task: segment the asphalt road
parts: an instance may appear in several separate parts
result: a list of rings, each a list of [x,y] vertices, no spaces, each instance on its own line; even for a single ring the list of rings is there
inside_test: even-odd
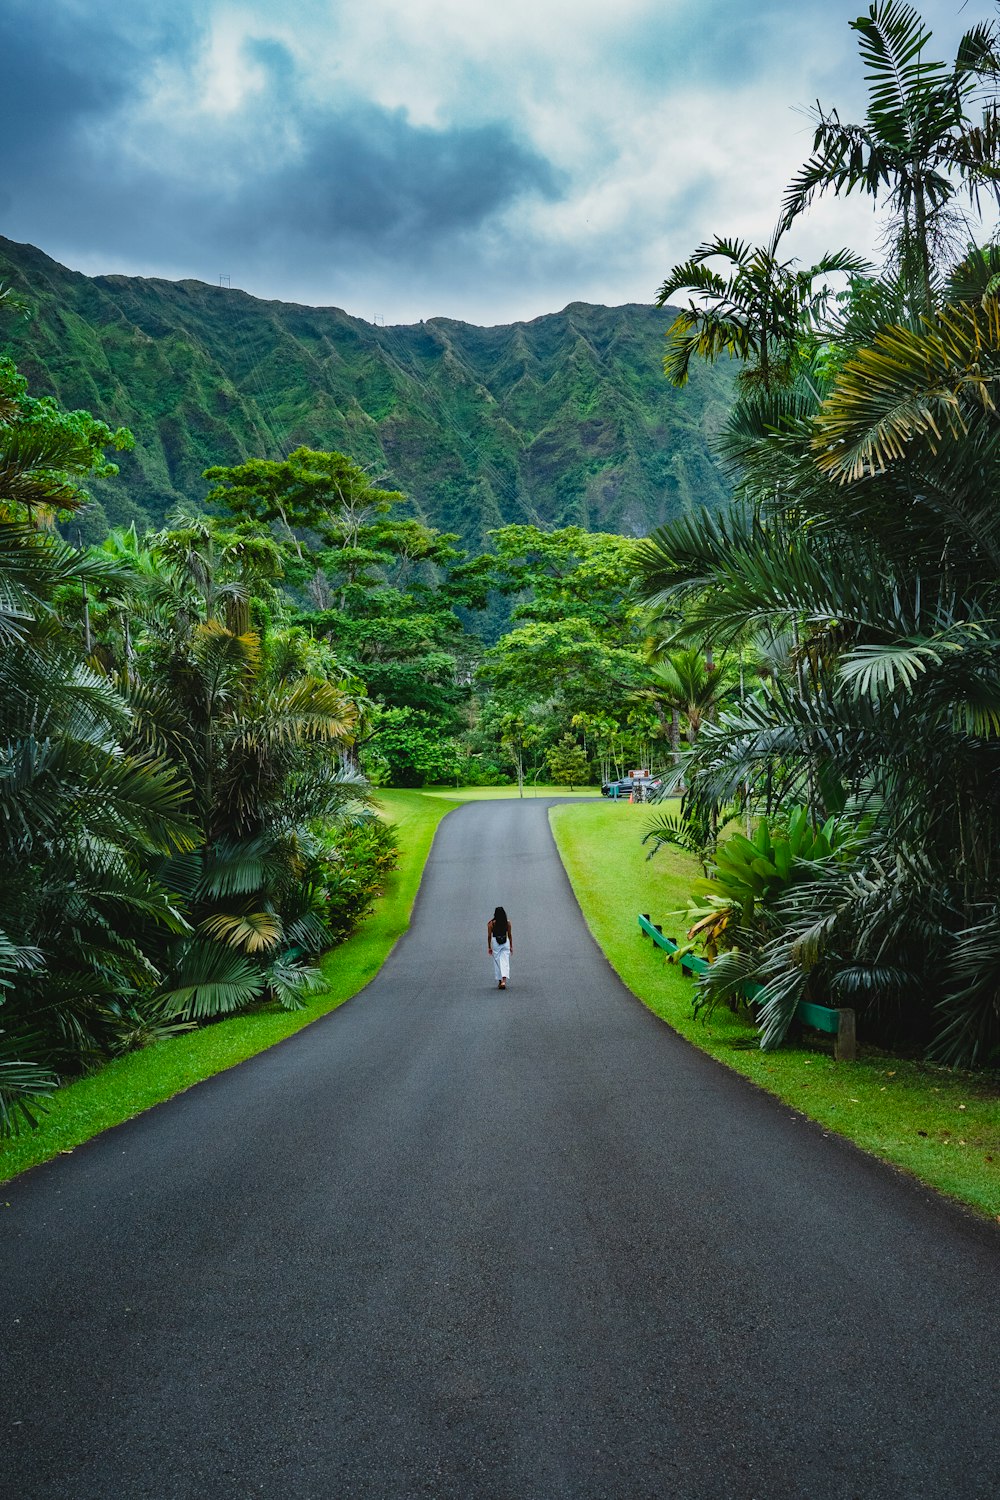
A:
[[[689,1048],[624,991],[588,935],[554,851],[541,801],[463,806],[440,826],[411,929],[370,988],[324,1022],[0,1191],[0,1494],[22,1500],[153,1497],[508,1500],[876,1500],[992,1500],[1000,1491],[998,1233],[845,1146]],[[485,949],[485,922],[498,900],[511,912],[515,947],[510,991],[497,993]]]

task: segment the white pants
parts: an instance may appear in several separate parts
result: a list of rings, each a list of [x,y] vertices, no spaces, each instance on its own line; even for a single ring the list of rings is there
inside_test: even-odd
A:
[[[509,939],[505,939],[502,943],[498,943],[494,938],[493,945],[494,976],[498,984],[501,979],[508,980],[510,971],[510,944]]]

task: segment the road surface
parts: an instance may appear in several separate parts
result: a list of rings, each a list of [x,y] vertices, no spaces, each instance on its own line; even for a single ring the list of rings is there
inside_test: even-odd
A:
[[[790,1500],[992,1500],[1000,1491],[997,1280],[1000,1234],[831,1137],[687,1046],[626,993],[588,935],[553,847],[543,801],[467,804],[440,826],[410,929],[370,987],[341,1010],[270,1051],[0,1189],[0,1493],[20,1500],[271,1497],[275,1500]],[[485,920],[500,901],[515,930],[511,990],[496,991],[485,949]]]

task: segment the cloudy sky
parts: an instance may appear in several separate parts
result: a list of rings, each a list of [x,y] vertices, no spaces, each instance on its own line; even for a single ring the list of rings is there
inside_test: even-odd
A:
[[[0,234],[35,244],[75,270],[220,280],[259,296],[340,307],[393,324],[441,314],[489,325],[556,311],[571,301],[650,301],[670,267],[715,232],[763,239],[773,226],[783,186],[810,150],[809,124],[798,107],[819,99],[852,119],[862,114],[865,92],[851,20],[865,7],[854,0],[280,0],[0,0],[0,94],[3,110]],[[851,199],[818,205],[797,229],[788,249],[804,258],[844,244],[870,252],[877,225],[865,201]],[[938,56],[951,58],[962,30],[996,14],[990,0],[923,0]]]

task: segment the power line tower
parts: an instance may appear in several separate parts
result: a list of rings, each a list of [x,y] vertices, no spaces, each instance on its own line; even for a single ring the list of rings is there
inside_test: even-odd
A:
[[[231,279],[230,275],[224,275],[220,273],[219,276],[219,284],[220,288],[224,287],[231,290]]]

